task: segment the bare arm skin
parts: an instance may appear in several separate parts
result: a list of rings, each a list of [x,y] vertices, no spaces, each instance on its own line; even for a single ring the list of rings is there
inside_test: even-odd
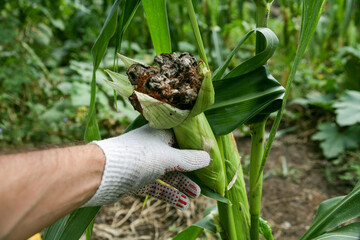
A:
[[[72,211],[81,206],[91,198],[95,193],[100,184],[105,164],[105,157],[101,149],[95,145],[79,146],[20,154],[0,156],[0,240],[10,239],[13,240],[20,239],[24,239],[41,230]]]

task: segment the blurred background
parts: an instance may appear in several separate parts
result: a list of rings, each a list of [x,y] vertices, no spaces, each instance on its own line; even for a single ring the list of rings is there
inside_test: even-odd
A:
[[[46,144],[66,144],[81,141],[83,137],[90,98],[90,84],[92,71],[91,48],[98,35],[113,1],[109,0],[1,0],[0,5],[0,154],[11,148],[36,147]],[[327,182],[350,186],[360,180],[360,0],[327,0],[315,34],[299,67],[291,91],[290,99],[278,136],[287,136],[280,144],[284,152],[288,151],[288,142],[296,141],[294,151],[307,151],[314,155]],[[212,71],[216,69],[226,58],[243,36],[255,26],[255,4],[249,0],[194,0],[199,22]],[[268,27],[277,34],[280,43],[269,64],[272,75],[285,86],[295,56],[301,21],[301,0],[274,0]],[[98,85],[97,104],[98,120],[103,138],[120,134],[138,114],[118,96],[116,108],[112,90],[103,83],[103,68],[113,68],[115,39],[110,44],[97,76]],[[143,10],[140,6],[125,34],[121,50],[122,54],[151,64],[154,53]],[[196,47],[187,12],[181,0],[168,0],[168,12],[173,51],[187,51],[196,55]],[[301,179],[298,174],[304,166],[294,164],[292,169],[287,157],[280,153],[276,158],[280,164],[269,170],[268,174],[288,178]],[[254,54],[255,38],[250,38],[232,60],[231,66],[235,66]],[[237,136],[248,137],[248,129],[243,127],[237,131]],[[247,162],[247,150],[243,150],[245,171]]]

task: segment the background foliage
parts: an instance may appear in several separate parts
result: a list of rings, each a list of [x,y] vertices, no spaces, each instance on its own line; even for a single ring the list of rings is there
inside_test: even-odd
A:
[[[6,0],[0,2],[0,146],[29,144],[36,145],[47,143],[62,143],[81,140],[84,132],[90,97],[90,83],[92,75],[91,47],[99,33],[107,12],[114,1],[109,0],[28,0],[12,1]],[[354,183],[360,179],[359,150],[360,134],[360,43],[360,0],[328,0],[314,37],[298,69],[291,92],[291,107],[286,113],[285,121],[294,122],[300,125],[299,120],[306,120],[313,133],[311,138],[327,160],[327,175],[330,180],[339,179]],[[238,0],[199,0],[194,2],[199,22],[211,68],[215,69],[223,64],[229,54],[243,36],[254,28],[254,5],[252,1]],[[288,1],[278,0],[273,5],[269,25],[279,38],[279,46],[269,65],[275,78],[284,86],[291,69],[291,61],[295,55],[300,24],[301,4],[299,0]],[[105,76],[102,69],[113,67],[113,50],[116,46],[116,38],[109,42],[109,50],[97,73],[98,94],[97,107],[102,109],[97,112],[102,138],[121,133],[130,122],[137,115],[127,103],[118,96],[115,104],[112,90],[105,85],[102,80]],[[150,63],[154,53],[147,27],[144,23],[144,13],[141,5],[123,37],[122,54]],[[170,0],[168,4],[169,26],[173,51],[197,52],[187,11],[179,0]],[[235,55],[229,65],[230,69],[251,56],[253,52],[255,37],[250,37]]]

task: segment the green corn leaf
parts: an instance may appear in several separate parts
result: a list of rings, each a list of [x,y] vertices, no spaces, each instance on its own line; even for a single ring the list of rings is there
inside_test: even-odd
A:
[[[263,66],[253,71],[235,78],[225,79],[213,82],[215,91],[215,102],[205,113],[215,135],[222,135],[230,132],[240,125],[243,124],[262,111],[281,96],[284,92],[284,88],[270,74],[267,66]]]
[[[91,84],[91,97],[88,117],[86,126],[85,135],[84,137],[86,141],[100,140],[101,138],[96,118],[95,104],[96,94],[96,72],[105,54],[109,41],[114,34],[116,29],[117,15],[118,11],[118,7],[121,1],[122,0],[117,0],[113,5],[107,17],[99,35],[95,42],[95,43],[92,49],[93,65],[93,72]]]
[[[132,121],[130,125],[124,130],[123,134],[130,131],[138,128],[142,126],[143,126],[148,123],[146,119],[141,115],[139,115],[136,119]]]
[[[261,166],[259,170],[259,176],[263,170],[273,142],[275,138],[277,130],[279,126],[286,104],[292,82],[295,76],[296,71],[302,57],[310,40],[313,35],[320,17],[323,8],[326,0],[303,0],[302,13],[302,18],[300,36],[299,42],[294,62],[287,82],[286,89],[281,108],[276,117],[274,123],[270,132],[269,138],[266,145],[264,154],[262,160]],[[257,182],[260,180],[258,178]]]
[[[312,239],[319,236],[329,230],[333,229],[338,226],[347,221],[360,216],[360,184],[358,183],[352,191],[347,196],[339,197],[327,200],[320,204],[319,208],[312,224],[309,229],[301,238],[301,240]]]
[[[257,32],[263,39],[264,44],[265,42],[265,47],[263,51],[250,58],[239,65],[226,75],[224,78],[232,78],[241,75],[245,74],[254,70],[265,64],[268,60],[274,53],[278,45],[279,41],[277,37],[274,32],[267,28],[257,28],[249,32],[244,36],[233,50],[226,60],[223,65],[216,70],[213,77],[213,81],[219,80],[223,75],[228,65],[236,52],[245,41],[250,37],[252,33]]]
[[[214,233],[216,233],[217,229],[213,219],[214,219],[214,215],[217,214],[217,210],[216,205],[215,205],[206,210],[204,218],[195,223],[183,231],[173,238],[173,240],[194,240],[198,237],[200,236],[204,229],[206,229]]]
[[[43,238],[45,240],[78,240],[84,232],[86,228],[89,224],[94,218],[101,207],[88,207],[84,208],[80,208],[76,210],[72,213],[62,218],[46,229]]]
[[[331,232],[323,234],[320,236],[312,240],[360,240],[360,222],[356,222],[340,228]]]
[[[45,230],[43,237],[44,240],[50,239],[51,240],[57,240],[59,239],[64,228],[67,220],[69,217],[69,215],[67,215],[57,221]]]
[[[217,193],[212,190],[208,187],[203,184],[200,179],[196,176],[194,172],[186,172],[188,173],[183,173],[199,185],[201,192],[202,195],[215,200],[222,203],[226,204],[230,203],[229,199],[228,199]]]
[[[170,35],[167,16],[166,5],[166,0],[158,0],[154,1],[150,0],[142,0],[142,4],[144,9],[150,32],[152,40],[156,54],[167,53],[171,53],[171,44]]]

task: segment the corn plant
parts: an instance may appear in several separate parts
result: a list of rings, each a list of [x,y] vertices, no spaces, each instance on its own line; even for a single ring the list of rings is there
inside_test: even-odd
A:
[[[197,60],[188,53],[184,53],[179,56],[172,52],[171,39],[165,0],[141,0],[156,55],[155,60],[159,67],[149,66],[119,54],[120,59],[127,68],[127,76],[116,71],[106,70],[112,81],[105,80],[117,93],[130,100],[136,109],[143,113],[125,131],[129,131],[147,123],[156,128],[173,128],[178,143],[181,148],[202,149],[209,152],[212,158],[210,166],[188,174],[202,187],[202,194],[217,200],[217,205],[205,212],[204,218],[177,235],[174,239],[196,239],[205,229],[220,234],[222,239],[257,240],[261,234],[267,239],[273,239],[270,226],[261,217],[261,201],[263,169],[283,113],[292,81],[301,58],[318,22],[325,0],[303,0],[302,22],[298,49],[285,90],[271,74],[267,62],[274,53],[278,43],[278,38],[267,26],[272,0],[255,0],[256,10],[256,28],[245,35],[224,62],[216,69],[210,69],[193,5],[197,1],[185,0],[186,6],[201,60]],[[100,139],[99,128],[97,124],[95,103],[96,97],[96,72],[105,53],[110,39],[116,34],[116,51],[121,52],[121,43],[124,32],[140,4],[140,0],[116,0],[111,8],[101,32],[92,49],[94,69],[92,83],[92,92],[89,115],[85,135],[87,141]],[[350,219],[359,216],[360,184],[347,196],[331,199],[321,204],[311,227],[301,239],[341,239],[352,238],[359,239],[360,223],[353,223],[334,231],[330,231]],[[87,240],[91,238],[94,219],[100,207],[79,208],[71,214],[59,220],[46,230],[44,239],[78,239],[86,229]],[[164,84],[161,80],[174,62],[182,62],[180,68],[184,68],[182,79],[191,79],[197,87],[189,86],[186,98],[192,104],[183,106],[183,102],[177,102],[176,95],[182,89],[172,89],[169,98],[149,91],[159,85]],[[250,125],[252,137],[250,167],[249,195],[247,195],[239,154],[232,133],[234,129],[243,124]],[[228,65],[238,49],[253,33],[256,37],[256,51],[254,56],[229,71]],[[270,114],[278,111],[265,147],[265,124]],[[151,86],[144,90],[144,81]]]

